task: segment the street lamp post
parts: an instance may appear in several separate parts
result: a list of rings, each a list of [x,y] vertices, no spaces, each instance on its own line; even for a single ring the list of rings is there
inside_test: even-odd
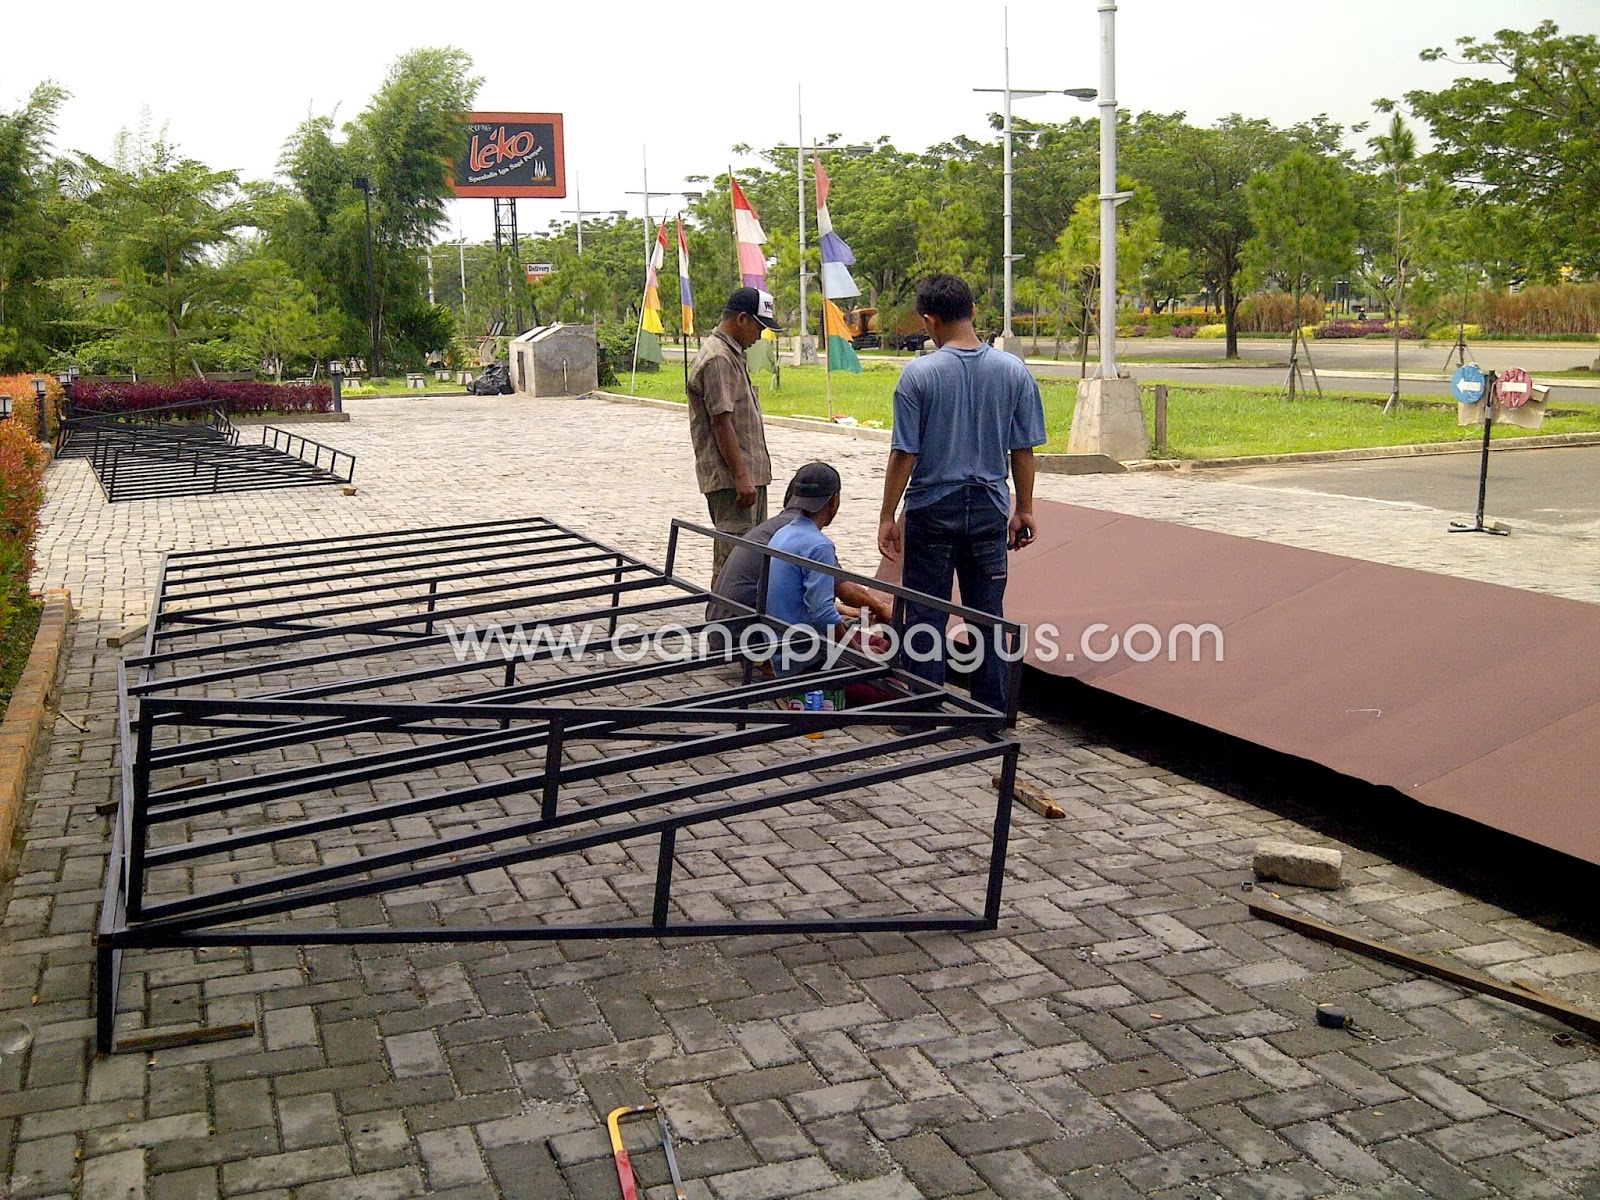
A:
[[[64,396],[63,417],[70,418],[72,414],[73,389],[79,374],[78,368],[73,364],[58,374],[58,380],[62,387]],[[58,422],[58,439],[62,428]]]
[[[1008,349],[1015,336],[1012,328],[1013,310],[1013,265],[1018,256],[1013,253],[1013,170],[1012,163],[1014,131],[1011,108],[1012,100],[1060,94],[1080,99],[1092,99],[1096,92],[1092,89],[1015,89],[1010,86],[1008,9],[1004,16],[1004,86],[1000,88],[973,88],[975,92],[1000,94],[1003,98],[1002,117],[1003,157],[1003,327],[1001,335],[1004,347]]]
[[[1117,104],[1115,96],[1115,44],[1114,40],[1115,0],[1102,0],[1099,6],[1100,20],[1101,84],[1099,89],[1101,169],[1100,173],[1101,315],[1100,343],[1101,351],[1100,377],[1108,379],[1117,379],[1116,350],[1117,277],[1116,208],[1132,196],[1117,190],[1116,142]]]
[[[703,193],[696,191],[677,190],[659,191],[650,190],[648,184],[648,166],[646,157],[643,161],[643,190],[628,190],[625,194],[643,197],[644,210],[644,228],[645,262],[649,262],[653,252],[654,233],[651,227],[650,202],[652,198],[678,196],[690,202],[700,199]]]
[[[365,216],[365,248],[367,275],[371,358],[368,372],[369,378],[377,377],[379,370],[379,324],[373,252],[371,217],[371,204],[372,186],[368,176],[359,175],[352,178],[352,186],[363,193]]]
[[[46,407],[47,383],[43,378],[33,378],[32,383],[36,397],[38,413],[38,441],[44,445],[48,440]]]
[[[1116,363],[1117,265],[1116,234],[1116,207],[1130,196],[1117,191],[1116,156],[1117,107],[1114,79],[1114,32],[1115,0],[1101,0],[1099,5],[1101,44],[1101,84],[1098,92],[1100,112],[1100,256],[1101,292],[1100,365],[1093,377],[1080,380],[1067,453],[1093,453],[1123,462],[1148,457],[1149,440],[1136,379],[1120,377]]]
[[[344,362],[339,359],[332,359],[328,364],[335,413],[342,412],[342,384],[344,372]]]
[[[604,216],[608,215],[619,218],[627,217],[626,209],[602,210],[586,210],[581,207],[581,191],[577,184],[575,175],[574,197],[577,208],[569,210],[560,210],[561,214],[574,215],[576,223],[576,250],[579,257],[583,255],[583,218],[587,216]]]

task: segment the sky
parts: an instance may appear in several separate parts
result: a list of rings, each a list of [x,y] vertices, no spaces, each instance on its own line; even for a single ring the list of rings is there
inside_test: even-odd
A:
[[[793,144],[802,107],[806,141],[836,133],[848,144],[887,135],[901,149],[918,150],[962,133],[984,138],[1000,97],[972,91],[1003,84],[1008,9],[1012,89],[1099,87],[1099,0],[1037,0],[809,5],[640,3],[624,0],[499,5],[283,0],[264,6],[161,0],[73,3],[65,26],[60,7],[12,0],[3,19],[5,42],[36,50],[2,57],[0,110],[13,110],[42,78],[52,78],[73,93],[59,120],[57,148],[106,156],[119,129],[138,127],[142,109],[186,155],[254,179],[273,175],[284,138],[309,114],[357,115],[397,55],[420,45],[456,45],[471,53],[482,82],[480,110],[564,113],[569,198],[519,201],[519,228],[538,233],[572,207],[577,182],[585,209],[639,211],[646,161],[651,190],[668,190],[743,162],[730,147]],[[1600,0],[1357,0],[1339,4],[1270,0],[1120,0],[1116,20],[1116,98],[1121,109],[1186,113],[1203,125],[1234,112],[1287,124],[1323,114],[1345,125],[1374,120],[1372,100],[1441,87],[1476,68],[1418,60],[1422,49],[1552,19],[1567,33],[1600,34]],[[1094,114],[1094,105],[1056,96],[1015,101],[1016,115],[1044,121]],[[454,202],[451,219],[469,239],[488,238],[493,227],[490,200]],[[848,207],[847,197],[834,197],[835,217]]]

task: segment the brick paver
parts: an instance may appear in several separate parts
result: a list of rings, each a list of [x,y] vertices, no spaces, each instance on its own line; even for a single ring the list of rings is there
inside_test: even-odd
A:
[[[1600,1063],[1588,1038],[1554,1040],[1557,1024],[1251,920],[1238,897],[1255,840],[1270,835],[1327,841],[1281,816],[1038,720],[1024,719],[1024,773],[1068,808],[1066,821],[1017,816],[1003,923],[994,934],[735,939],[666,943],[273,948],[131,955],[124,1000],[147,1025],[254,1019],[255,1038],[131,1057],[93,1058],[88,971],[115,777],[113,652],[103,637],[147,608],[160,550],[541,513],[659,562],[669,514],[702,517],[678,415],[593,401],[360,400],[350,426],[323,428],[323,439],[358,454],[357,496],[322,488],[105,506],[83,462],[52,468],[39,581],[71,588],[80,610],[60,706],[89,732],[57,722],[0,928],[0,1191],[7,1197],[538,1197],[617,1195],[603,1119],[608,1107],[660,1097],[672,1113],[684,1170],[698,1199],[908,1200],[912,1197],[1583,1196],[1600,1190]],[[1443,537],[1437,515],[1198,477],[1126,476],[1042,479],[1041,495],[1598,600],[1585,546],[1535,529],[1506,540]],[[1600,951],[1346,845],[1349,889],[1307,902],[1320,915],[1584,1000],[1600,993]],[[708,906],[892,899],[813,823],[773,821],[696,849],[686,874]],[[886,846],[907,888],[981,829],[982,799],[966,781],[933,779],[875,800],[912,813]],[[814,456],[839,465],[848,497],[837,538],[846,563],[870,564],[883,445],[785,429],[770,437],[780,476]],[[531,870],[472,880],[475,900],[546,910],[604,900],[617,859],[557,878]],[[647,1194],[665,1196],[666,1170],[646,1128],[629,1131]],[[1310,1018],[1322,999],[1348,1005],[1364,1033],[1319,1029]],[[703,574],[710,554],[691,546],[684,570]]]

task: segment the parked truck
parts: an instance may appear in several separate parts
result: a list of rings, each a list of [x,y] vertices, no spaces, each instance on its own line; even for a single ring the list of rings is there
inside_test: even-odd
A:
[[[843,315],[851,334],[853,348],[858,350],[878,348],[886,343],[879,326],[877,307],[851,309]],[[918,350],[929,338],[914,314],[907,313],[897,324],[887,339],[887,348],[903,350]]]

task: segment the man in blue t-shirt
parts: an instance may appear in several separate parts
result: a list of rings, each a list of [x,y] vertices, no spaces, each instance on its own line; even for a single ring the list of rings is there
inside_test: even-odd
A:
[[[791,674],[810,665],[825,638],[836,633],[843,622],[836,605],[836,581],[832,575],[782,560],[768,560],[767,612],[787,624],[808,627],[821,638],[796,643],[790,634],[790,653],[781,653],[775,663],[779,675]],[[841,481],[837,471],[826,463],[812,463],[798,473],[787,498],[789,506],[797,510],[795,518],[772,535],[769,547],[831,567],[839,567],[835,546],[823,531],[840,511]]]
[[[880,517],[879,548],[887,557],[903,554],[902,585],[946,601],[952,596],[952,578],[959,579],[962,602],[970,608],[1002,617],[1008,551],[1026,547],[1033,537],[1034,447],[1047,440],[1039,385],[1020,358],[985,345],[973,330],[973,295],[964,280],[943,273],[925,278],[917,288],[916,309],[938,350],[907,365],[895,390],[892,440]],[[910,670],[933,683],[944,683],[944,613],[908,602],[904,645]],[[996,709],[1006,709],[1006,665],[997,654],[993,627],[973,629],[983,653],[972,680],[973,699]],[[905,504],[904,536],[895,516],[903,496]],[[1008,474],[1017,490],[1014,510],[1007,486]]]

